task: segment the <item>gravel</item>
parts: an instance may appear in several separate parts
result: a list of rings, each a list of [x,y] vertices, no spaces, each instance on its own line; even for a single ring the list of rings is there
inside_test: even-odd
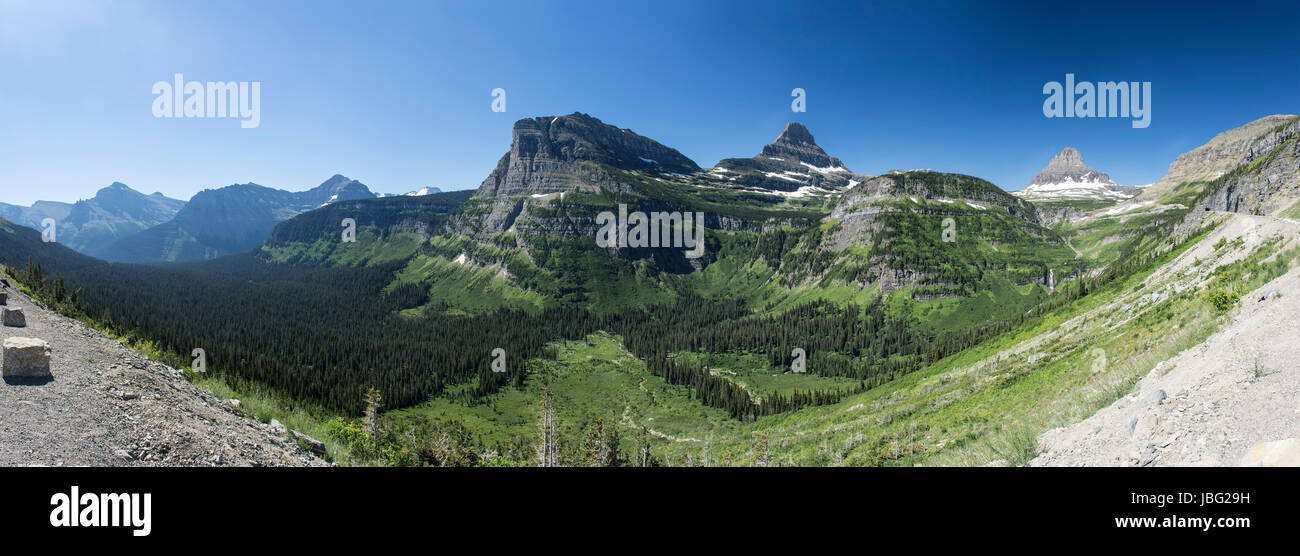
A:
[[[25,309],[26,328],[0,327],[0,338],[31,337],[47,340],[52,348],[51,368],[53,380],[38,382],[0,381],[0,406],[5,414],[0,421],[0,466],[303,466],[326,465],[272,427],[241,415],[239,411],[186,381],[181,372],[151,360],[79,322],[48,311],[13,287],[6,289],[9,307]]]

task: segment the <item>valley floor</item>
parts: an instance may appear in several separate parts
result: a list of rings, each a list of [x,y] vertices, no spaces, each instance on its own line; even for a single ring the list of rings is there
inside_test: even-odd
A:
[[[148,359],[82,323],[47,310],[13,288],[9,288],[8,307],[24,309],[27,327],[0,327],[0,339],[12,337],[36,337],[51,343],[53,380],[44,383],[0,382],[0,404],[5,416],[0,422],[0,466],[203,466],[214,465],[269,466],[275,465],[306,466],[324,464],[266,425],[244,417],[227,404],[186,381],[181,372]]]

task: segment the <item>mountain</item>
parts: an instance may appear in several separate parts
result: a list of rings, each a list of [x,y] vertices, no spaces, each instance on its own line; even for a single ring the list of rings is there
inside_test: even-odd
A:
[[[341,175],[335,175],[316,187],[302,192],[291,192],[265,187],[254,183],[238,184],[199,192],[169,221],[117,240],[97,253],[104,259],[120,262],[153,263],[209,259],[250,250],[264,243],[275,225],[296,215],[336,202],[374,198],[374,194],[364,184]]]
[[[116,240],[168,221],[185,205],[184,201],[169,198],[159,193],[145,195],[118,181],[97,191],[94,197],[71,204],[39,201],[29,208],[6,205],[0,206],[0,215],[14,222],[40,230],[44,218],[54,218],[57,241],[82,253],[98,256],[104,248]]]
[[[747,190],[795,198],[811,196],[824,196],[840,192],[870,177],[853,173],[837,158],[829,155],[818,145],[810,131],[800,122],[790,122],[783,129],[774,142],[765,146],[759,154],[752,158],[725,158],[706,173],[721,182],[743,185]]]
[[[1236,128],[1219,133],[1205,144],[1176,158],[1169,166],[1167,174],[1161,179],[1144,190],[1139,200],[1154,202],[1172,193],[1182,185],[1215,180],[1243,163],[1263,154],[1260,150],[1263,146],[1257,143],[1260,137],[1295,119],[1296,115],[1272,115],[1258,119]]]
[[[1138,187],[1117,185],[1107,174],[1095,170],[1085,164],[1078,150],[1068,146],[1052,158],[1048,164],[1024,189],[1013,194],[1025,199],[1038,201],[1051,200],[1121,200],[1133,197],[1142,190]]]
[[[510,150],[500,160],[497,166],[480,186],[479,193],[484,196],[546,195],[574,188],[586,191],[629,191],[627,185],[605,171],[606,167],[662,173],[690,174],[700,170],[694,162],[677,151],[628,130],[610,126],[586,114],[575,113],[567,116],[543,117],[519,120],[514,125]]]
[[[778,300],[805,289],[839,288],[922,299],[963,297],[993,288],[1050,283],[1053,271],[1062,277],[1081,273],[1071,250],[1057,234],[1044,228],[1034,206],[977,177],[928,171],[899,172],[877,177],[856,174],[821,148],[805,126],[793,121],[753,158],[729,158],[704,171],[674,149],[583,114],[522,119],[513,127],[510,149],[477,191],[443,218],[422,218],[417,206],[408,217],[365,218],[356,247],[340,244],[336,230],[308,224],[321,210],[278,226],[264,251],[271,261],[350,265],[407,259],[402,281],[415,280],[433,292],[424,304],[479,312],[485,307],[535,308],[556,305],[613,308],[689,293],[694,287],[676,280],[702,280],[715,268],[725,268],[746,285],[729,292],[737,297],[764,296]],[[702,258],[687,258],[682,250],[627,246],[600,248],[595,244],[599,212],[617,213],[621,204],[629,211],[703,213],[707,247]],[[492,299],[477,300],[452,285],[465,280],[490,284]],[[1032,295],[1000,307],[1006,311],[1023,310]],[[953,220],[953,239],[944,240],[945,221]]]
[[[0,203],[0,217],[17,224],[40,230],[42,221],[46,218],[52,218],[57,221],[65,219],[71,211],[73,204],[43,200],[36,202],[30,207]]]

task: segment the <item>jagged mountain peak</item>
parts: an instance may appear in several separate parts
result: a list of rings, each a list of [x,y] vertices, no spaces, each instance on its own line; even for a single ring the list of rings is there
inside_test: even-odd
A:
[[[784,128],[774,143],[789,143],[815,145],[815,139],[806,126],[799,122],[790,122]]]
[[[798,163],[804,163],[819,168],[847,169],[840,160],[827,154],[821,147],[817,145],[813,136],[806,126],[798,122],[790,122],[783,129],[775,141],[764,148],[759,156],[771,158],[778,158]]]

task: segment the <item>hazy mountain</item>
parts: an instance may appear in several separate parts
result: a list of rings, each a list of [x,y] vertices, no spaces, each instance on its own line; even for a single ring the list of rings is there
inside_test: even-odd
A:
[[[4,203],[0,203],[0,217],[23,226],[39,229],[44,218],[53,218],[57,221],[65,219],[71,211],[73,205],[68,203],[41,200],[28,207]]]
[[[159,193],[145,195],[118,181],[97,191],[94,197],[71,204],[43,201],[39,201],[31,207],[0,206],[0,215],[14,222],[40,230],[45,217],[54,219],[57,242],[83,253],[98,256],[103,249],[116,240],[168,221],[185,205],[184,201],[169,198]]]
[[[340,201],[374,198],[374,194],[363,183],[336,174],[318,186],[307,191],[293,192],[265,187],[254,183],[238,184],[199,192],[169,221],[115,241],[99,252],[100,256],[111,261],[149,263],[207,259],[250,250],[264,243],[275,225],[298,214]]]

